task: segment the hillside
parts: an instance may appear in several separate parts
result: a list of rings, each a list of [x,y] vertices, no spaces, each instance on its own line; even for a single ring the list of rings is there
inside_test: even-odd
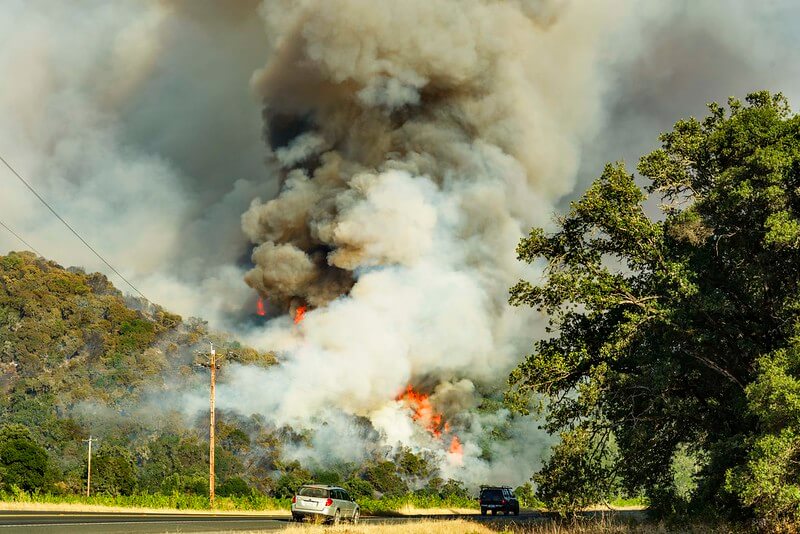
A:
[[[53,479],[59,479],[63,488],[74,489],[81,484],[84,457],[82,440],[92,434],[129,451],[133,460],[142,467],[150,455],[150,445],[163,439],[175,441],[176,446],[194,450],[198,455],[187,462],[189,472],[201,474],[203,461],[202,426],[183,421],[181,414],[163,408],[154,414],[148,407],[160,393],[177,389],[206,388],[207,374],[194,364],[210,340],[222,349],[233,348],[232,360],[267,365],[274,363],[274,356],[243,347],[223,334],[210,333],[205,322],[195,319],[186,321],[156,305],[125,296],[101,273],[88,274],[77,268],[68,269],[26,251],[0,257],[0,419],[5,424],[21,424],[30,430],[34,438],[46,448],[53,461]],[[220,424],[225,439],[225,421]],[[170,434],[161,434],[164,428],[170,428]]]
[[[31,482],[0,459],[0,498],[20,488],[78,496],[85,489],[86,439],[91,435],[100,441],[92,462],[93,490],[113,496],[147,493],[164,496],[173,508],[178,497],[185,506],[203,505],[207,493],[208,437],[207,416],[202,406],[191,411],[182,406],[185,392],[207,395],[208,372],[198,365],[210,341],[223,352],[231,351],[227,361],[266,366],[277,363],[273,355],[244,347],[226,334],[211,332],[199,318],[186,320],[158,306],[122,294],[101,274],[61,266],[24,251],[0,257],[0,446],[45,450],[47,468]],[[361,499],[383,497],[383,501],[364,501],[367,509],[396,508],[411,502],[421,506],[474,505],[461,482],[441,479],[432,459],[403,448],[393,451],[376,448],[371,457],[358,464],[333,465],[307,460],[303,464],[291,458],[298,445],[311,446],[307,433],[287,426],[277,426],[262,415],[217,411],[216,471],[219,495],[247,497],[251,506],[263,506],[264,498],[288,498],[300,484],[315,481],[343,484]],[[364,433],[375,432],[362,421]],[[219,381],[226,381],[224,367]]]

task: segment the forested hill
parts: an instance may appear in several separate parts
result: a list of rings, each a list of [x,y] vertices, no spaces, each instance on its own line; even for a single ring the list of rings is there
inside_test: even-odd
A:
[[[111,403],[119,402],[144,383],[160,375],[167,365],[178,345],[159,347],[157,342],[165,333],[174,332],[182,322],[181,317],[139,301],[126,300],[103,274],[87,274],[78,269],[68,269],[26,252],[0,257],[0,362],[2,373],[2,412],[18,410],[21,403],[53,404],[62,409],[82,400],[89,399]]]
[[[0,424],[23,424],[47,450],[61,479],[71,486],[80,484],[83,456],[81,439],[99,434],[130,451],[159,433],[152,420],[146,423],[131,413],[147,411],[143,406],[168,390],[205,389],[208,378],[204,370],[195,365],[201,357],[196,352],[207,351],[209,340],[222,349],[235,349],[234,360],[267,365],[274,363],[274,356],[243,347],[225,335],[209,331],[206,323],[198,319],[183,321],[181,317],[140,299],[125,296],[101,273],[86,274],[81,268],[66,268],[28,252],[13,252],[0,257]],[[203,435],[191,421],[183,421],[165,407],[161,416],[150,414],[158,427],[166,427],[194,442]]]
[[[86,274],[81,268],[66,268],[28,252],[13,252],[0,258],[0,381],[3,415],[19,409],[22,401],[27,405],[52,402],[57,409],[65,409],[86,399],[112,405],[123,403],[137,395],[142,386],[159,386],[169,370],[184,374],[197,372],[192,366],[196,350],[208,348],[207,341],[236,347],[236,360],[251,362],[273,363],[272,356],[242,347],[221,334],[211,334],[204,323],[196,318],[184,323],[181,317],[143,300],[124,295],[101,273]]]

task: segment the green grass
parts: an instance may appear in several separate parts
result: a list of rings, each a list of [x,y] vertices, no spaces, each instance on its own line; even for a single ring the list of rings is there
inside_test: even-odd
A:
[[[24,502],[54,504],[75,504],[138,508],[204,510],[210,509],[208,497],[199,495],[174,493],[170,495],[154,494],[135,494],[128,496],[115,496],[100,494],[88,497],[76,495],[57,495],[45,493],[30,493],[19,490],[9,493],[0,491],[0,501],[7,502]],[[243,497],[217,497],[215,509],[224,510],[238,510],[249,511],[290,509],[290,499],[279,499],[258,495]]]
[[[72,504],[95,505],[113,507],[163,509],[210,510],[208,497],[198,495],[174,493],[169,495],[155,494],[136,494],[128,496],[115,496],[100,494],[88,497],[68,494],[30,493],[20,490],[9,492],[0,492],[0,502],[24,502],[54,504]],[[411,494],[403,496],[378,499],[357,499],[364,514],[389,515],[408,506],[422,509],[445,508],[463,508],[478,509],[477,500],[454,497],[443,499],[438,496],[424,496]],[[290,510],[290,499],[279,499],[258,495],[243,497],[217,497],[215,509],[251,511],[266,510]]]
[[[645,507],[649,506],[649,502],[647,498],[643,497],[616,497],[610,501],[611,506],[620,507]]]
[[[24,502],[54,504],[77,504],[132,508],[203,510],[210,509],[208,498],[201,495],[174,493],[169,495],[141,493],[128,496],[115,496],[100,494],[88,497],[69,494],[30,493],[20,490],[9,492],[0,492],[0,502]],[[452,508],[479,509],[478,503],[476,499],[453,497],[444,499],[438,496],[430,496],[410,494],[396,497],[386,497],[379,499],[361,498],[358,502],[364,514],[377,515],[389,515],[408,507],[423,509],[445,509]],[[217,497],[215,509],[249,511],[290,510],[290,500],[257,495],[242,497]],[[610,504],[614,506],[648,506],[645,498],[616,498]]]

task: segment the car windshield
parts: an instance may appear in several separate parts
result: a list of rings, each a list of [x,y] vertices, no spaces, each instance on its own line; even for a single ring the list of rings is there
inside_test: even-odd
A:
[[[481,498],[488,499],[498,499],[498,500],[503,498],[502,490],[496,489],[488,489],[481,492]]]
[[[322,498],[326,498],[329,496],[329,492],[327,489],[312,487],[301,487],[298,493],[301,496]]]

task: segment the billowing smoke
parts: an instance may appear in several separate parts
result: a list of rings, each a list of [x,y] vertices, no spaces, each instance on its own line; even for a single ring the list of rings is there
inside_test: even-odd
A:
[[[365,1],[269,2],[261,9],[273,47],[267,65],[253,76],[252,86],[264,102],[265,135],[281,173],[281,191],[274,200],[255,200],[243,217],[243,229],[256,246],[246,281],[270,304],[283,310],[308,305],[310,310],[298,326],[287,318],[273,320],[256,334],[257,343],[275,348],[285,359],[280,368],[257,377],[251,369],[233,369],[231,403],[239,393],[259,411],[293,424],[319,420],[320,413],[337,412],[367,417],[388,442],[447,450],[450,441],[413,424],[407,405],[395,398],[409,385],[426,387],[435,407],[453,418],[451,433],[463,435],[482,425],[469,415],[487,389],[498,385],[525,349],[519,334],[531,335],[532,318],[507,308],[507,288],[524,274],[514,255],[515,245],[530,225],[548,223],[557,200],[573,189],[580,144],[599,124],[603,87],[596,71],[609,25],[616,26],[617,10],[545,3],[421,0],[384,3]],[[472,466],[485,451],[468,439],[458,465]],[[255,400],[247,381],[254,380],[261,392]]]
[[[469,481],[522,482],[539,462],[547,443],[532,419],[516,419],[486,405],[540,330],[541,318],[506,307],[506,289],[520,276],[532,277],[514,259],[514,246],[531,225],[548,224],[554,212],[596,174],[602,161],[625,156],[629,161],[652,146],[658,132],[688,112],[700,114],[706,102],[764,87],[784,91],[797,103],[797,6],[791,2],[702,4],[688,0],[645,5],[627,0],[576,2],[549,0],[317,0],[110,2],[66,3],[10,1],[0,6],[0,27],[6,44],[0,51],[0,65],[6,77],[0,95],[0,149],[78,230],[155,301],[181,314],[208,317],[215,326],[233,329],[258,348],[278,350],[283,363],[270,371],[230,365],[219,393],[221,406],[314,428],[313,449],[332,461],[366,455],[371,441],[390,447],[399,442],[436,452],[448,474]],[[8,173],[0,174],[0,216],[45,255],[62,263],[103,269]],[[425,394],[450,427],[437,438],[399,397],[409,383]],[[453,435],[464,443],[462,463],[447,452]],[[509,440],[494,443],[485,436],[501,426]],[[0,232],[1,251],[21,246]],[[264,320],[256,316],[256,293],[264,300]],[[301,305],[309,310],[299,325],[291,319]]]

